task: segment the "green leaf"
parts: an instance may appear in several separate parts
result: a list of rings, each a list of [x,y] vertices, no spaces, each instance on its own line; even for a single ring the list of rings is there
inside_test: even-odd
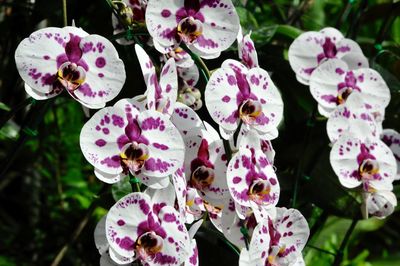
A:
[[[132,193],[132,189],[131,185],[129,181],[129,176],[125,176],[121,181],[117,183],[112,185],[112,189],[111,189],[114,200],[117,201],[126,195],[130,193]]]
[[[0,102],[0,110],[3,110],[9,112],[7,111],[11,111],[11,108],[7,106],[7,105],[2,102]]]

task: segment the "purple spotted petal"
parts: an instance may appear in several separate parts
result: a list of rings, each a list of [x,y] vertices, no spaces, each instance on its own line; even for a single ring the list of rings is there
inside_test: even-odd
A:
[[[353,92],[348,98],[346,102],[335,109],[329,118],[327,122],[327,131],[330,141],[333,143],[342,135],[349,132],[354,136],[360,139],[367,137],[371,137],[376,136],[377,128],[374,117],[373,116],[366,107],[361,94],[357,92]],[[367,132],[371,132],[371,134],[367,134]]]
[[[201,1],[200,6],[200,11],[198,14],[200,20],[203,20],[203,34],[197,38],[193,45],[196,50],[206,55],[215,54],[225,50],[231,46],[236,39],[240,26],[239,19],[234,6],[231,0],[214,0],[210,1]],[[202,14],[203,18],[200,17]]]
[[[266,261],[268,260],[268,251],[270,247],[270,236],[267,223],[263,222],[258,224],[254,230],[253,236],[249,246],[249,250],[246,250],[246,248],[243,248],[239,258],[239,262],[240,266],[261,266],[268,265]]]
[[[238,37],[238,49],[239,57],[245,65],[249,68],[258,67],[258,56],[253,42],[251,38],[251,32],[246,35],[242,36],[242,32],[240,30]]]
[[[184,266],[198,266],[199,264],[199,257],[197,245],[196,240],[193,239],[191,242],[191,249],[189,255],[184,264]]]
[[[141,67],[142,72],[143,74],[144,80],[147,86],[149,86],[148,81],[150,76],[155,75],[156,75],[156,71],[152,61],[148,55],[145,51],[140,45],[136,44],[135,47],[136,54]]]
[[[150,197],[143,193],[131,193],[121,199],[112,207],[107,215],[106,222],[107,239],[111,247],[119,254],[125,257],[133,257],[135,254],[135,243],[140,235],[148,231],[159,229],[157,228],[153,228],[155,225],[149,223],[150,220],[157,220],[155,215],[151,212],[152,208],[152,203]]]
[[[29,38],[24,39],[17,48],[15,54],[16,66],[22,78],[28,85],[33,90],[38,93],[43,94],[53,91],[53,84],[56,79],[56,75],[59,67],[62,63],[61,57],[65,52],[65,44],[70,40],[70,36],[67,30],[59,28],[51,27],[39,30],[32,33]]]
[[[146,176],[157,177],[164,177],[174,173],[183,162],[184,158],[184,144],[181,136],[176,128],[166,116],[156,111],[148,111],[142,112],[138,118],[138,123],[142,131],[141,133],[144,138],[148,140],[148,145],[150,156],[146,161],[142,169],[141,174]]]
[[[86,77],[85,81],[74,93],[77,98],[90,105],[94,105],[107,102],[115,98],[121,90],[126,78],[124,65],[112,43],[102,36],[96,35],[89,35],[80,41],[79,46],[82,51],[81,61],[87,63]]]
[[[238,98],[240,92],[235,75],[235,72],[230,68],[220,68],[213,73],[206,87],[205,94],[205,99],[207,108],[213,120],[226,130],[230,130],[232,131],[236,129],[238,125],[239,117],[238,109],[241,102]]]
[[[175,105],[174,111],[171,116],[171,120],[172,122],[180,132],[183,135],[187,135],[189,131],[193,130],[197,128],[203,128],[203,124],[200,118],[195,111],[191,108],[179,102],[176,102]]]
[[[283,114],[283,102],[280,94],[273,82],[266,71],[260,68],[253,68],[248,72],[246,77],[251,89],[251,93],[255,95],[257,99],[261,104],[263,113],[256,121],[254,128],[261,132],[265,134],[271,131],[278,126],[282,118]]]
[[[181,223],[179,215],[177,211],[173,207],[169,206],[166,206],[161,209],[159,216],[161,223],[162,228],[166,231],[166,236],[164,239],[163,248],[160,253],[157,254],[152,262],[152,265],[179,265],[184,262],[191,252],[191,241],[188,233],[183,223]]]
[[[363,142],[347,134],[343,134],[336,142],[333,146],[330,155],[330,160],[332,167],[339,179],[342,185],[349,188],[353,188],[363,184],[364,190],[372,190],[377,189],[392,190],[392,183],[396,174],[397,168],[395,159],[390,149],[381,140],[366,140]],[[367,159],[375,161],[378,165],[379,171],[367,179],[360,176],[359,170],[364,160],[369,160]]]
[[[307,221],[304,217],[299,211],[295,209],[277,208],[277,215],[273,222],[274,226],[274,237],[271,237],[271,245],[273,251],[275,244],[278,248],[282,249],[276,258],[276,263],[279,265],[290,265],[296,261],[299,255],[301,257],[301,252],[305,246],[307,242],[310,232]],[[279,234],[280,238],[276,238],[277,234]]]
[[[80,144],[83,154],[88,161],[99,170],[107,174],[116,175],[122,173],[122,169],[120,161],[120,149],[129,141],[125,134],[125,128],[127,124],[127,121],[125,117],[125,113],[120,109],[112,107],[107,107],[94,114],[90,120],[83,126],[80,137]]]
[[[393,192],[389,191],[378,191],[378,192],[370,194],[367,199],[366,202],[367,209],[369,214],[376,217],[381,219],[385,218],[393,213],[394,210],[397,205],[397,200],[396,196]]]

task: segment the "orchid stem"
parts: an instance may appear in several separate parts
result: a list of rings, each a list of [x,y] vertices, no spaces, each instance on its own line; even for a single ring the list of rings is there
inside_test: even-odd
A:
[[[180,47],[189,54],[194,61],[197,66],[202,74],[205,80],[207,84],[210,78],[210,72],[208,68],[204,62],[198,55],[194,53],[183,43],[182,44],[181,42]]]
[[[351,224],[345,235],[343,240],[336,255],[333,263],[332,266],[340,266],[341,263],[343,259],[343,253],[350,238],[350,237],[356,226],[358,221],[358,219],[354,218],[356,219],[353,219]]]
[[[140,184],[140,180],[137,177],[133,176],[130,172],[129,174],[130,179],[129,181],[132,187],[132,190],[136,192],[141,192]]]
[[[68,26],[67,11],[67,0],[62,0],[63,17],[63,23],[64,27]]]

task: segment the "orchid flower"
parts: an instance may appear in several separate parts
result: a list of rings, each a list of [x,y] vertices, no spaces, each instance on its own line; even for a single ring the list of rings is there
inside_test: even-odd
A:
[[[96,176],[101,180],[108,183],[114,183],[119,181],[122,174],[126,174],[130,173],[140,178],[142,182],[151,187],[158,188],[165,187],[169,181],[169,175],[173,174],[183,163],[184,155],[184,143],[178,131],[166,116],[157,111],[151,110],[140,112],[135,108],[130,103],[126,98],[116,103],[114,107],[107,107],[97,112],[83,127],[81,132],[80,141],[81,148],[85,157],[95,168]]]
[[[276,218],[270,218],[266,221],[258,224],[253,233],[251,241],[249,246],[249,250],[242,249],[239,264],[241,266],[286,266],[293,265],[300,260],[301,252],[305,245],[309,236],[310,231],[307,222],[303,216],[298,210],[282,208],[277,208]]]
[[[76,100],[86,107],[97,109],[104,107],[107,102],[115,98],[121,90],[126,78],[124,65],[112,43],[102,36],[96,35],[90,35],[81,29],[74,27],[68,27],[60,28],[51,27],[37,30],[20,43],[15,52],[15,58],[18,71],[26,84],[25,90],[33,99],[42,100],[55,97],[65,90]]]
[[[397,174],[395,180],[399,180],[400,178],[400,134],[396,131],[392,129],[384,129],[382,132],[381,136],[381,140],[390,148],[393,153],[397,163]]]
[[[245,35],[243,35],[242,30],[240,27],[239,33],[237,38],[239,58],[241,59],[243,64],[245,65],[250,69],[255,67],[259,67],[258,62],[258,58],[257,51],[256,51],[254,43],[251,38],[251,32]]]
[[[235,131],[240,123],[246,126],[247,130],[253,128],[257,130],[260,134],[265,134],[276,129],[282,118],[283,114],[283,102],[280,94],[266,71],[260,68],[253,68],[249,70],[242,63],[232,60],[226,60],[222,65],[222,67],[213,73],[207,85],[205,92],[205,99],[207,108],[213,120],[221,126],[224,131]]]
[[[212,205],[217,205],[222,203],[225,199],[229,197],[229,193],[226,181],[226,159],[225,150],[221,139],[213,140],[205,130],[200,130],[197,134],[193,133],[184,137],[186,149],[185,158],[185,172],[188,185],[196,189],[201,197]]]
[[[368,67],[368,62],[358,44],[352,40],[344,38],[344,37],[337,29],[328,27],[318,32],[312,31],[306,32],[297,37],[290,46],[288,52],[289,62],[296,75],[297,80],[305,85],[309,85],[309,80],[311,75],[318,66],[324,62],[336,58],[341,58],[349,64],[350,69],[363,68]]]
[[[335,108],[347,101],[348,96],[354,92],[358,92],[362,94],[362,98],[365,102],[367,107],[371,112],[375,112],[385,108],[389,104],[390,98],[390,90],[381,76],[377,71],[367,68],[361,68],[353,70],[343,61],[339,59],[333,59],[323,63],[311,74],[310,81],[310,89],[311,93],[318,103],[318,111],[324,116],[328,117]]]
[[[133,258],[138,260],[145,265],[179,265],[185,261],[189,255],[191,247],[188,233],[185,227],[180,221],[178,212],[173,208],[169,206],[163,206],[144,193],[131,193],[118,201],[110,210],[107,215],[105,227],[107,239],[110,246],[118,255],[128,258]]]
[[[345,103],[341,105],[336,108],[328,119],[327,124],[327,131],[330,141],[333,143],[342,135],[350,131],[354,136],[356,134],[358,138],[371,137],[375,137],[378,135],[378,131],[376,123],[373,115],[372,115],[364,102],[361,93],[355,92],[350,95]]]
[[[395,177],[397,169],[396,161],[391,150],[383,142],[378,139],[367,139],[361,140],[347,133],[341,136],[335,143],[332,148],[330,155],[330,160],[333,170],[339,178],[340,183],[347,188],[354,188],[360,185],[362,185],[364,192],[374,192],[377,190],[392,190],[392,183]]]
[[[273,167],[271,163],[261,149],[259,137],[254,133],[249,135],[247,141],[242,141],[238,151],[232,158],[228,165],[227,178],[228,186],[232,197],[236,203],[243,206],[250,207],[255,211],[257,211],[256,206],[263,206],[269,208],[275,207],[279,199],[280,191],[279,183]]]
[[[220,52],[230,47],[235,40],[239,29],[239,18],[234,7],[231,0],[177,0],[149,0],[146,12],[146,24],[150,34],[153,38],[155,47],[158,51],[165,54],[176,48],[182,43],[194,52],[204,58],[215,58],[219,56]]]

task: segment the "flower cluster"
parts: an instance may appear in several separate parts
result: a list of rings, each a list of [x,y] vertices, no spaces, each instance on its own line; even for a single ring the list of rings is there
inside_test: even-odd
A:
[[[365,218],[369,215],[383,218],[391,214],[397,204],[396,198],[392,191],[393,187],[392,182],[398,178],[399,148],[400,135],[393,130],[388,129],[382,130],[382,123],[384,119],[385,110],[390,100],[390,91],[387,85],[379,73],[368,66],[368,62],[357,43],[344,37],[339,31],[333,28],[325,28],[318,32],[306,32],[300,35],[291,45],[289,49],[289,62],[299,82],[309,85],[311,94],[318,103],[318,109],[320,114],[328,118],[327,125],[327,133],[332,144],[330,159],[332,167],[342,185],[348,188],[355,188],[360,187],[363,198],[362,211]]]
[[[88,34],[77,27],[47,28],[35,32],[21,43],[16,52],[16,60],[19,72],[26,83],[26,92],[36,99],[46,99],[57,95],[65,89],[77,101],[90,108],[101,108],[83,126],[80,136],[80,147],[85,158],[94,168],[95,177],[106,183],[113,184],[129,179],[139,183],[135,191],[118,200],[99,223],[95,231],[95,239],[103,265],[128,264],[137,261],[144,265],[198,265],[197,243],[193,238],[198,228],[207,217],[220,233],[240,250],[240,265],[304,265],[302,251],[308,239],[309,231],[307,221],[298,210],[277,207],[281,191],[274,161],[275,152],[270,141],[278,136],[278,128],[283,116],[283,100],[268,72],[259,66],[257,54],[250,33],[243,36],[237,14],[231,0],[131,1],[114,1],[113,22],[115,33],[120,33],[134,25],[145,25],[149,33],[142,47],[143,39],[134,46],[146,86],[145,94],[117,101],[114,105],[105,107],[106,103],[116,97],[125,82],[124,66],[112,44],[102,37]],[[201,69],[206,81],[204,93],[196,87],[200,74],[198,60],[216,58],[232,44],[237,39],[240,60],[228,59],[208,78],[208,69]],[[372,142],[375,149],[365,146],[366,152],[362,153],[362,175],[379,161],[373,161],[369,149],[377,151],[382,147]],[[355,85],[359,75],[370,74],[349,71],[350,64],[340,68],[342,83]],[[214,122],[219,126],[218,131],[195,113],[204,104]],[[319,64],[323,59],[333,57],[335,38],[324,45],[324,56],[317,55]],[[387,104],[387,98],[375,97],[369,108],[375,111]],[[161,53],[159,61],[152,60],[145,50],[151,44]],[[378,208],[386,195],[381,193],[376,195],[370,208]],[[119,44],[132,45],[132,40],[121,38]],[[389,135],[393,145],[397,147],[396,136]],[[345,88],[340,97],[346,101],[348,94]],[[385,170],[382,174],[383,179],[393,174]],[[354,47],[351,43],[344,41],[340,45]],[[369,87],[356,84],[358,91]],[[298,78],[305,80],[303,68]],[[364,186],[372,188],[372,181]],[[318,67],[308,64],[307,69]],[[364,80],[374,77],[365,76]]]

